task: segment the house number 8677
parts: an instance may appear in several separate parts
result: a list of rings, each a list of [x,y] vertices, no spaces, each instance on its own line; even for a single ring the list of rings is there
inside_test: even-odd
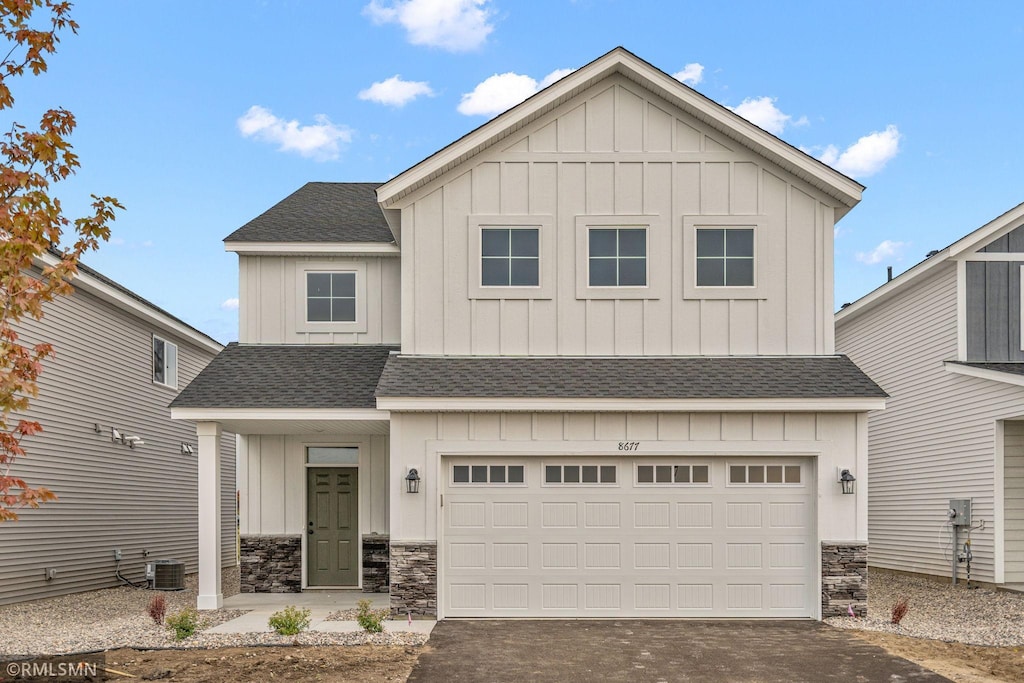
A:
[[[641,442],[618,442],[618,450],[623,451],[638,451]]]

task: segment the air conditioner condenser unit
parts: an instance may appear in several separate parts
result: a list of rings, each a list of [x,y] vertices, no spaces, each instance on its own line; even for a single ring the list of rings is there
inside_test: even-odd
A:
[[[146,563],[146,579],[148,587],[155,590],[185,590],[185,566],[183,562],[171,559],[162,559]]]

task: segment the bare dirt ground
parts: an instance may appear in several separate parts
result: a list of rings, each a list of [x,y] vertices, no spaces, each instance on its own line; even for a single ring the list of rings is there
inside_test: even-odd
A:
[[[422,648],[395,646],[337,646],[315,647],[294,646],[290,647],[244,647],[201,650],[161,650],[143,651],[124,649],[110,651],[105,654],[105,670],[96,680],[120,681],[137,680],[163,680],[187,683],[223,683],[227,681],[242,683],[264,683],[268,681],[316,681],[324,683],[382,683],[405,682]],[[36,662],[79,661],[74,656],[38,658]],[[0,670],[0,681],[11,681]]]
[[[957,683],[991,683],[995,682],[1018,683],[1024,680],[1024,647],[990,647],[916,638],[875,631],[854,631],[857,637],[884,648],[891,653],[917,663]]]

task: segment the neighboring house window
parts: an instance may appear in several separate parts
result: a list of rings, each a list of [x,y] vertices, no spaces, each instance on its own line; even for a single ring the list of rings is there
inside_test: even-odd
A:
[[[536,228],[513,228],[481,228],[481,287],[539,287],[539,255],[540,230]]]
[[[177,388],[177,346],[172,343],[158,337],[154,336],[152,347],[153,369],[153,382],[173,388]]]
[[[589,484],[616,484],[616,465],[544,465],[544,484],[566,484],[570,485]]]
[[[588,238],[588,259],[589,287],[642,287],[647,285],[647,230],[643,228],[605,228],[590,228]]]
[[[767,298],[772,273],[768,245],[769,221],[765,216],[720,215],[716,216],[683,216],[683,248],[682,255],[683,299],[729,299],[746,300]]]
[[[754,230],[750,228],[699,228],[696,232],[696,278],[698,287],[750,287],[754,286],[755,268],[754,250]]]
[[[801,484],[801,469],[799,465],[729,465],[729,484],[751,484],[755,485],[772,484]]]
[[[454,465],[452,469],[452,484],[523,484],[525,480],[525,467],[521,465]]]
[[[306,272],[307,322],[354,322],[356,318],[356,272]]]
[[[637,477],[636,481],[638,485],[680,484],[708,484],[710,469],[709,465],[686,465],[660,464],[658,465],[637,465],[636,470]]]

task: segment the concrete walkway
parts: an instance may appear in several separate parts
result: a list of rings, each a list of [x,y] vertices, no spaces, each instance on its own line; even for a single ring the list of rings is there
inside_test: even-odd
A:
[[[385,608],[389,603],[389,595],[385,593],[370,594],[357,591],[309,591],[301,593],[243,593],[224,599],[224,609],[249,610],[246,614],[208,629],[204,633],[237,634],[271,632],[268,621],[272,614],[290,605],[311,610],[310,631],[341,633],[363,631],[356,621],[326,621],[326,617],[336,611],[356,609],[359,600],[368,599],[374,609]],[[395,619],[385,622],[385,630],[391,632],[409,632],[430,634],[437,621],[430,619],[415,618],[410,622],[401,615],[395,615]]]

